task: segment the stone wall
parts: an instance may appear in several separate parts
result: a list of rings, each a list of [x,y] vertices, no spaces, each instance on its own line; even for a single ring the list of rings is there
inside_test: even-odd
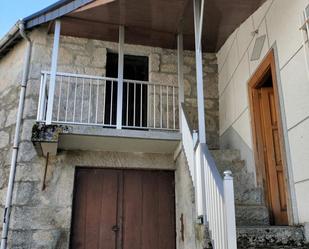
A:
[[[176,224],[177,242],[176,240],[177,249],[186,249],[190,248],[203,249],[212,248],[211,245],[208,232],[204,225],[200,225],[196,223],[195,196],[195,192],[191,176],[189,170],[184,152],[182,151],[177,158],[176,161],[175,182],[176,186],[175,190],[176,192]]]
[[[117,52],[118,47],[118,43],[69,37],[61,37],[58,64],[58,72],[76,73],[99,76],[105,76],[106,58],[107,52]],[[215,54],[203,53],[204,75],[205,109],[206,117],[207,142],[210,148],[219,148],[219,113],[217,77],[217,62]],[[149,56],[149,81],[173,85],[177,86],[177,54],[175,50],[165,49],[160,48],[126,44],[124,49],[125,54]],[[32,84],[36,89],[36,93],[39,85],[40,74],[42,70],[50,71],[50,62],[53,38],[51,35],[45,35],[45,28],[34,30],[32,36],[35,42],[34,46],[31,73]],[[185,101],[194,130],[197,129],[197,103],[196,98],[197,94],[195,76],[195,61],[194,52],[190,51],[184,51],[184,81]],[[173,112],[171,96],[169,102],[169,112]],[[157,96],[156,101],[156,109],[159,110],[159,99]],[[176,116],[176,128],[178,125],[178,113]],[[175,99],[176,107],[178,110],[178,100]],[[166,88],[162,93],[166,95]],[[169,89],[169,95],[173,89]],[[157,116],[157,126],[159,119]],[[150,111],[150,116],[153,116]],[[158,88],[156,92],[158,95]]]
[[[10,168],[11,156],[11,149],[13,142],[15,130],[16,119],[20,90],[19,83],[21,82],[22,74],[24,53],[26,48],[25,43],[22,42],[15,46],[14,50],[10,51],[5,57],[0,60],[0,217],[3,217],[3,211],[4,207]],[[1,221],[0,230],[2,226],[2,222]]]
[[[45,27],[31,31],[30,36],[33,42],[30,73],[26,95],[25,107],[21,132],[21,138],[13,197],[13,204],[9,240],[9,248],[68,248],[71,217],[73,184],[75,167],[80,166],[103,167],[169,169],[174,171],[176,167],[172,155],[166,154],[119,153],[113,152],[61,152],[55,157],[50,159],[47,174],[46,189],[42,192],[42,181],[45,162],[45,158],[38,156],[31,141],[31,130],[36,121],[36,117],[41,70],[50,70],[50,65],[53,36],[47,34]],[[0,61],[0,115],[0,215],[3,216],[3,205],[5,200],[11,155],[11,146],[14,134],[14,127],[19,95],[18,83],[21,78],[25,43],[21,42]],[[115,43],[67,37],[61,37],[58,71],[103,76],[105,72],[106,58],[107,51],[117,51],[117,44]],[[218,111],[217,70],[215,54],[204,54],[205,83],[206,123],[208,131],[207,136],[210,146],[216,148],[218,144]],[[144,55],[149,56],[150,66],[150,81],[177,82],[176,63],[176,51],[159,48],[125,45],[125,54]],[[178,206],[186,218],[189,225],[185,227],[195,230],[194,225],[191,197],[192,185],[186,164],[178,163],[177,177],[176,192],[181,193],[181,189],[186,189],[184,195],[179,199]],[[185,50],[185,86],[186,104],[190,110],[190,115],[193,124],[197,129],[196,93],[194,63],[194,53]],[[194,237],[191,233],[188,244],[194,246]],[[181,218],[177,216],[177,221]]]
[[[203,53],[204,87],[206,130],[207,142],[210,148],[219,148],[219,115],[218,110],[219,110],[217,78],[217,60],[215,54]],[[163,82],[177,82],[177,53],[173,50],[161,49],[161,53],[157,51],[149,56],[150,60],[150,80],[156,82],[156,81]],[[190,51],[184,51],[184,84],[185,102],[191,123],[194,129],[198,129],[197,108],[197,96],[195,70],[195,59],[194,52]]]
[[[175,183],[178,187],[175,194],[176,198],[176,225],[177,229],[176,233],[180,235],[177,238],[177,249],[194,248],[196,247],[196,239],[194,222],[195,218],[195,197],[192,179],[190,175],[189,169],[186,163],[186,159],[183,151],[178,157],[176,162]]]
[[[175,170],[172,156],[167,154],[118,153],[114,152],[82,152],[61,152],[56,157],[50,158],[47,174],[46,183],[46,189],[42,191],[42,181],[45,159],[34,156],[31,160],[24,160],[18,164],[15,185],[13,208],[11,219],[11,225],[10,248],[68,248],[70,230],[75,166],[81,166],[119,168],[165,169],[170,170]],[[32,147],[27,153],[35,155],[35,151]]]

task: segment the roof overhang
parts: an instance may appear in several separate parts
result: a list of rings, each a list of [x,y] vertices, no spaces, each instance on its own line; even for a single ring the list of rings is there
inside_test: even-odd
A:
[[[62,33],[67,35],[91,38],[103,40],[118,41],[118,25],[124,25],[126,28],[126,42],[132,44],[139,44],[167,48],[177,48],[176,35],[180,30],[184,36],[184,49],[194,50],[195,45],[194,41],[193,6],[193,0],[98,0],[65,15],[65,19],[63,19]],[[247,18],[260,6],[263,0],[205,0],[203,31],[202,42],[203,50],[207,52],[216,52],[223,44],[229,35]]]
[[[0,40],[0,59],[17,43],[21,40],[21,36],[19,32],[19,27],[22,22],[26,30],[30,30],[36,26],[50,22],[65,15],[66,14],[71,12],[91,2],[96,0],[61,0],[25,18],[16,22],[10,30],[10,31],[5,34]]]
[[[194,50],[193,5],[193,0],[80,0],[62,0],[24,19],[25,26],[28,30],[42,24],[52,22],[56,19],[62,18],[62,26],[61,33],[65,35],[112,41],[118,41],[118,26],[123,24],[126,28],[126,43],[155,46],[166,48],[176,48],[176,36],[179,31],[182,31],[184,38],[184,45],[185,49]],[[220,48],[231,33],[262,4],[265,0],[205,0],[203,31],[202,41],[203,51],[208,52],[216,52]],[[9,40],[0,40],[0,53],[2,53],[3,47],[1,44],[5,41],[6,46]]]
[[[9,49],[17,43],[21,38],[21,36],[19,32],[19,27],[20,21],[17,22],[17,23],[13,25],[13,26],[0,41],[0,60],[5,53],[9,51]]]

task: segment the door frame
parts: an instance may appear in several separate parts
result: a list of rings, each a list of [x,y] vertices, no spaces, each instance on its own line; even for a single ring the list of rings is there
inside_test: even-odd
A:
[[[251,118],[251,123],[254,157],[255,161],[256,175],[257,186],[262,187],[264,191],[264,195],[267,207],[269,207],[269,197],[267,193],[266,173],[264,152],[261,125],[261,116],[260,109],[255,107],[255,102],[258,97],[258,89],[264,82],[265,76],[270,72],[272,79],[275,103],[277,111],[278,129],[280,149],[282,160],[283,170],[285,185],[285,190],[287,205],[288,223],[289,225],[293,224],[293,219],[291,201],[290,185],[288,179],[288,168],[283,125],[282,112],[280,100],[277,75],[274,49],[271,49],[260,64],[248,82],[249,105]]]

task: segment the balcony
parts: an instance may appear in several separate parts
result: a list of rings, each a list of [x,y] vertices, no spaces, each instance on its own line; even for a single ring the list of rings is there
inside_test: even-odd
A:
[[[56,72],[54,95],[49,97],[50,89],[51,73],[43,71],[41,75],[40,95],[38,106],[36,134],[33,139],[35,145],[42,150],[42,154],[56,154],[57,149],[73,150],[100,150],[134,152],[157,152],[172,153],[177,147],[180,139],[179,128],[179,111],[178,88],[177,84],[169,84],[123,79],[122,106],[118,106],[118,79],[106,77]],[[119,116],[117,108],[120,108],[121,118],[121,128],[117,127],[117,120]],[[52,111],[48,111],[48,105],[52,105]]]

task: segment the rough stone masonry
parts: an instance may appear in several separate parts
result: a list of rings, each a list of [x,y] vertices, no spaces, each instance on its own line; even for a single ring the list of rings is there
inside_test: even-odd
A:
[[[176,170],[177,235],[179,231],[179,215],[184,214],[186,224],[184,241],[177,239],[179,248],[189,248],[195,241],[193,208],[192,187],[186,164],[181,160],[176,164],[171,154],[103,152],[83,151],[60,151],[56,157],[50,158],[46,181],[46,189],[42,191],[42,180],[45,162],[45,158],[38,156],[31,141],[32,128],[36,121],[40,79],[42,70],[50,70],[51,54],[53,36],[47,33],[47,27],[42,27],[32,31],[30,35],[33,45],[30,73],[28,84],[21,134],[21,139],[14,190],[9,239],[9,248],[68,248],[70,230],[75,166],[138,168],[144,168]],[[19,95],[19,84],[21,79],[25,45],[20,41],[0,62],[0,214],[2,218],[7,187],[12,146]],[[58,71],[94,75],[105,75],[106,55],[108,51],[117,52],[117,43],[67,37],[61,37],[58,66]],[[133,45],[125,45],[125,54],[149,56],[149,80],[177,84],[177,62],[176,51],[166,49]],[[205,100],[206,124],[208,144],[212,148],[218,148],[219,144],[218,133],[218,110],[217,66],[215,54],[204,54]],[[197,129],[197,113],[195,71],[195,60],[193,52],[185,51],[184,55],[185,101],[190,113],[190,118],[194,128]]]

